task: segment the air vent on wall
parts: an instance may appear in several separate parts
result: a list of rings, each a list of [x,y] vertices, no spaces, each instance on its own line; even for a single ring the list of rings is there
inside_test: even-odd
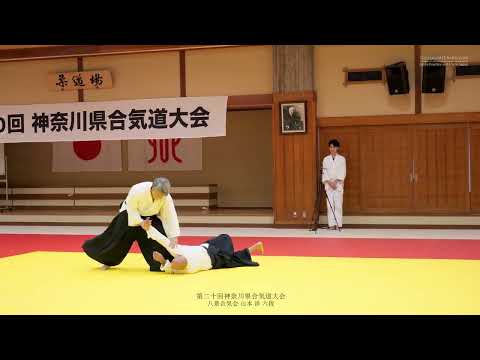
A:
[[[357,69],[352,69],[344,68],[345,77],[344,86],[354,84],[377,83],[385,83],[385,78],[384,69],[382,68]]]
[[[455,66],[455,70],[453,78],[454,81],[457,78],[469,78],[480,77],[480,64],[475,64],[463,65]]]

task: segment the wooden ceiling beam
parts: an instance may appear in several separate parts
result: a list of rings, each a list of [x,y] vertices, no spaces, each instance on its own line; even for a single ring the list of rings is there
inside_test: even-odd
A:
[[[0,49],[0,62],[11,61],[20,61],[59,58],[81,57],[90,56],[113,55],[140,53],[188,50],[192,50],[233,47],[246,46],[248,45],[60,45],[56,46],[52,46],[8,49]]]

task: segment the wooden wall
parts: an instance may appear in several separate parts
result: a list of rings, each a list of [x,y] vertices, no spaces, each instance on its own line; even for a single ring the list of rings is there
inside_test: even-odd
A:
[[[280,224],[309,224],[311,221],[315,199],[312,195],[316,193],[316,160],[315,155],[316,143],[315,139],[316,133],[316,106],[315,93],[311,91],[294,93],[274,93],[273,115],[272,134],[273,162],[273,195],[275,223]],[[297,101],[307,101],[306,117],[307,132],[303,134],[294,134],[282,135],[280,124],[280,103],[285,102],[294,102]]]
[[[470,151],[471,155],[470,159],[471,175],[471,207],[474,212],[480,212],[480,124],[472,124],[470,131]]]
[[[472,122],[425,124],[410,121],[406,124],[391,124],[392,117],[385,117],[383,126],[377,117],[375,125],[357,125],[320,127],[320,160],[328,153],[328,139],[337,138],[341,144],[341,153],[347,158],[347,176],[345,186],[345,213],[391,213],[468,213],[480,210],[480,124]],[[472,193],[469,192],[469,166],[471,167],[471,181]],[[422,120],[422,116],[410,115],[418,120]],[[469,165],[469,151],[471,156]]]
[[[456,211],[462,212],[469,210],[468,173],[468,151],[467,124],[435,125],[416,126],[413,130],[414,149],[413,149],[416,173],[414,181],[413,192],[414,207],[418,210],[435,211],[433,210]]]
[[[219,206],[232,207],[272,207],[272,149],[271,145],[272,63],[272,46],[262,46],[248,46],[220,49],[184,50],[184,76],[182,80],[182,61],[178,51],[114,55],[88,56],[83,58],[83,70],[106,69],[111,71],[114,84],[112,89],[82,91],[84,101],[101,101],[182,96],[182,87],[188,96],[229,95],[229,109],[250,111],[228,111],[227,116],[227,136],[203,139],[203,171],[164,171],[163,175],[169,177],[174,185],[218,184]],[[18,187],[97,186],[126,186],[158,176],[159,172],[137,172],[127,171],[127,141],[122,144],[123,161],[124,167],[122,172],[84,172],[81,177],[74,173],[53,173],[51,168],[52,156],[52,143],[29,143],[7,144],[6,153],[8,157],[10,185]],[[49,92],[46,83],[46,74],[62,71],[77,71],[77,57],[55,59],[0,62],[0,104],[25,104],[75,102],[79,99],[76,91],[62,92]]]
[[[218,197],[219,207],[272,207],[272,128],[272,110],[259,110],[257,111],[236,111],[227,113],[227,136],[207,138],[203,139],[203,169],[196,171],[173,171],[163,172],[153,171],[143,172],[127,170],[128,142],[124,140],[122,148],[124,164],[123,170],[118,172],[83,172],[80,177],[77,173],[52,173],[52,143],[18,143],[6,144],[6,153],[8,157],[9,175],[9,182],[12,187],[112,186],[124,187],[162,175],[168,177],[174,185],[182,186],[218,184]]]
[[[273,200],[276,222],[282,224],[309,223],[316,194],[315,123],[320,127],[321,158],[328,153],[327,140],[334,137],[339,139],[348,162],[345,198],[345,213],[480,212],[480,117],[478,96],[479,78],[447,81],[445,94],[422,94],[422,108],[425,114],[414,114],[414,45],[367,46],[321,45],[313,48],[289,47],[291,53],[285,48],[266,45],[163,53],[152,53],[89,57],[84,58],[84,69],[108,68],[113,72],[115,86],[112,90],[85,91],[84,98],[88,101],[150,97],[228,95],[236,101],[235,109],[270,109],[271,93],[275,91],[273,111],[229,113],[229,132],[226,139],[205,139],[205,170],[200,173],[168,173],[178,184],[213,182],[221,184],[219,201],[225,206],[269,206]],[[0,104],[53,103],[76,101],[77,93],[51,93],[46,90],[44,75],[49,72],[77,70],[77,58],[0,62]],[[147,175],[85,174],[81,180],[72,175],[52,174],[50,168],[50,144],[8,144],[7,154],[18,160],[10,173],[13,183],[26,186],[34,183],[40,186],[53,186],[68,182],[79,182],[91,185],[132,183]],[[363,67],[380,66],[400,60],[407,61],[412,91],[404,96],[389,96],[385,84],[370,84],[359,87],[342,86],[343,67]],[[305,99],[308,103],[307,134],[280,135],[279,120],[279,102]],[[471,62],[480,60],[480,46],[442,46],[424,45],[421,55],[466,55]],[[238,152],[237,148],[246,141],[251,142],[248,151]],[[289,55],[293,61],[278,61]],[[310,91],[292,93],[298,89]],[[273,193],[267,189],[273,183]]]

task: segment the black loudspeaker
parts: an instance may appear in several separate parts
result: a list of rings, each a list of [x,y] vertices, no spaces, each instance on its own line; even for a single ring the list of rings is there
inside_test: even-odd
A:
[[[409,85],[408,72],[405,62],[397,62],[399,63],[392,64],[385,67],[387,82],[390,95],[408,94],[410,89]]]
[[[422,93],[443,93],[445,86],[445,80],[446,68],[444,63],[440,62],[432,61],[428,61],[423,65],[422,88]]]

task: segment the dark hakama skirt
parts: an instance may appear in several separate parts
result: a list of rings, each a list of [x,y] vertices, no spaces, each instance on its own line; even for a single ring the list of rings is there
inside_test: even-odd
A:
[[[252,261],[250,253],[248,249],[244,249],[239,251],[235,251],[231,237],[226,234],[222,234],[205,242],[209,244],[207,251],[212,261],[212,269],[241,267],[246,266],[260,266],[257,262]]]
[[[125,258],[134,242],[137,241],[143,256],[150,267],[150,271],[160,271],[161,264],[153,259],[153,252],[158,251],[171,262],[174,258],[167,249],[154,240],[148,238],[145,230],[140,226],[128,227],[128,212],[125,210],[118,213],[105,231],[101,234],[85,242],[82,247],[86,254],[93,259],[102,264],[109,266],[115,266],[120,264]],[[152,216],[152,225],[160,232],[166,236],[161,220],[156,216]],[[147,218],[142,216],[143,219]]]

